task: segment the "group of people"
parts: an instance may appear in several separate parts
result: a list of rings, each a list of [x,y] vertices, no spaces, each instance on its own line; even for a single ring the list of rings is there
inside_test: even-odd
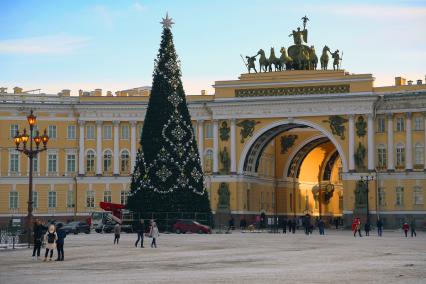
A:
[[[150,231],[146,232],[145,220],[144,219],[140,219],[138,223],[135,226],[135,230],[137,234],[137,239],[135,243],[135,247],[137,247],[140,240],[140,247],[144,249],[144,237],[145,235],[151,238],[152,238],[151,247],[152,248],[157,248],[157,244],[156,241],[159,236],[159,230],[155,221],[153,220],[150,221],[149,230]],[[121,226],[118,222],[114,227],[114,244],[118,244],[119,242],[121,231]]]
[[[405,237],[408,237],[408,231],[411,230],[411,237],[416,237],[416,224],[414,219],[412,219],[409,225],[407,221],[405,221],[402,226],[403,232],[404,230]],[[352,226],[352,230],[355,238],[358,232],[359,237],[362,237],[361,231],[362,227],[361,225],[361,221],[359,217],[356,217],[353,221]],[[377,230],[377,234],[380,238],[381,237],[383,232],[383,221],[379,218],[376,223]],[[365,236],[369,236],[370,235],[371,227],[369,220],[367,220],[367,221],[364,225]]]
[[[62,223],[60,223],[56,226],[53,224],[49,224],[46,232],[44,234],[44,227],[41,222],[37,219],[34,224],[33,229],[34,247],[32,256],[34,260],[38,260],[40,257],[40,253],[42,245],[44,242],[46,247],[44,261],[52,261],[53,255],[55,248],[57,251],[57,256],[56,261],[64,261],[64,240],[66,237],[66,232],[62,230]]]

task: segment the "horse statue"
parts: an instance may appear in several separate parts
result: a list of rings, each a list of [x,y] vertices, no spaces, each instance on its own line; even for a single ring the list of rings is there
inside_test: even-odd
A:
[[[327,70],[328,66],[329,56],[328,57],[328,52],[332,53],[327,45],[325,45],[322,51],[322,54],[320,58],[321,68],[323,70]]]
[[[271,50],[269,60],[269,70],[271,73],[272,69],[272,65],[274,65],[275,71],[281,71],[282,67],[281,64],[280,59],[275,56],[275,52],[273,47],[271,47]]]
[[[285,48],[286,47],[281,47],[280,52],[281,53],[280,60],[281,69],[282,71],[285,65],[286,70],[291,70],[292,68],[293,63],[293,59],[289,56],[288,57],[287,52]]]
[[[313,71],[317,69],[318,59],[317,55],[316,55],[314,46],[311,46],[309,54],[311,66]]]
[[[259,66],[260,71],[259,72],[261,73],[263,68],[264,73],[265,72],[267,72],[270,65],[269,60],[266,58],[265,53],[263,49],[260,49],[257,54],[258,55],[260,55],[259,62]]]

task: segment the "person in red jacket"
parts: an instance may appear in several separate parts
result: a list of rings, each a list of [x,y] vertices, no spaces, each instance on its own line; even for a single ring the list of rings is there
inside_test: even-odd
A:
[[[352,225],[352,230],[354,233],[354,237],[356,237],[356,234],[358,231],[359,237],[362,237],[361,232],[361,225],[360,218],[358,217],[356,217],[353,222]]]
[[[405,234],[405,236],[406,238],[409,230],[409,224],[406,222],[405,221],[402,227],[403,230]]]

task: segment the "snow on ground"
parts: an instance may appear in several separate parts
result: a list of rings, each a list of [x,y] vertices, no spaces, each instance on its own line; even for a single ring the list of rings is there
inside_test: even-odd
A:
[[[350,231],[329,231],[322,237],[316,232],[310,236],[305,236],[300,230],[296,234],[242,233],[202,235],[194,234],[181,235],[169,234],[161,234],[157,242],[158,248],[153,250],[149,245],[150,239],[145,238],[145,248],[134,248],[135,234],[121,234],[120,245],[113,245],[113,234],[70,235],[66,237],[64,262],[52,262],[32,261],[30,250],[26,249],[0,251],[0,284],[49,283],[242,283],[405,283],[426,283],[426,234],[420,231],[417,238],[405,238],[401,231],[385,232],[381,239],[374,234],[370,237],[354,238]]]

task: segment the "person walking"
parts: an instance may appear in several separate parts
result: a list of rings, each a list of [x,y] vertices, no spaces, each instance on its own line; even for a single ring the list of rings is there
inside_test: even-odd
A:
[[[402,227],[403,230],[406,238],[407,238],[409,228],[409,224],[406,222],[405,221]]]
[[[416,226],[415,219],[413,218],[410,223],[411,235],[411,237],[416,237]]]
[[[119,244],[120,235],[121,231],[121,227],[120,223],[119,224],[118,221],[114,227],[114,244]]]
[[[282,224],[283,234],[286,234],[287,220],[285,218],[282,220]]]
[[[287,224],[289,233],[293,232],[292,231],[292,221],[290,217],[287,221]]]
[[[371,226],[369,221],[367,221],[364,226],[365,234],[365,236],[369,236],[369,233],[371,229]]]
[[[152,222],[152,223],[149,235],[152,237],[151,249],[152,248],[154,247],[157,248],[156,241],[156,240],[159,236],[159,231],[157,226],[155,222]]]
[[[310,217],[307,213],[302,220],[303,221],[303,225],[305,234],[308,235],[310,234]]]
[[[136,229],[137,235],[137,241],[135,243],[135,247],[137,247],[140,240],[141,242],[141,248],[144,248],[143,244],[144,240],[145,227],[144,220],[145,219],[140,219],[140,221],[137,225]]]
[[[40,252],[42,244],[43,238],[43,227],[38,219],[36,219],[33,228],[33,234],[34,246],[33,250],[32,257],[34,260],[39,258],[40,256]]]
[[[57,236],[57,243],[56,241],[57,247],[57,259],[54,261],[64,261],[64,240],[66,237],[66,233],[62,228],[62,223],[59,223],[57,227],[57,232],[56,230]]]
[[[291,223],[291,229],[293,234],[295,234],[297,223],[296,224],[296,220],[294,217]]]
[[[380,237],[382,236],[383,224],[382,220],[379,218],[377,221],[376,225],[378,234],[379,238]]]
[[[352,229],[354,233],[354,237],[356,237],[356,233],[358,232],[359,233],[359,237],[362,237],[361,232],[361,225],[360,218],[356,217],[353,222],[352,225]]]
[[[325,235],[325,221],[324,223],[323,219],[319,219],[318,223],[318,227],[320,235]]]
[[[46,244],[46,248],[44,261],[47,261],[47,257],[50,251],[50,256],[49,261],[52,261],[53,253],[53,252],[56,247],[57,236],[55,226],[56,225],[50,224],[48,228],[48,230],[44,236],[44,240]]]

